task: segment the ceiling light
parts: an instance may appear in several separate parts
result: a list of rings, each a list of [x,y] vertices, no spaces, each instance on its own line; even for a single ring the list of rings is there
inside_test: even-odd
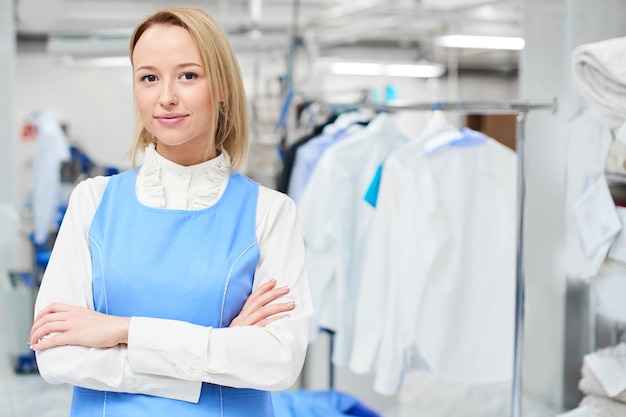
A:
[[[93,57],[80,57],[68,55],[64,55],[58,60],[62,63],[68,66],[79,67],[131,67],[131,63],[129,57],[125,56]]]
[[[111,57],[99,57],[88,59],[80,60],[76,60],[75,63],[77,65],[92,66],[105,67],[131,67],[131,62],[128,56],[113,56]]]
[[[442,47],[459,48],[489,49],[508,50],[520,50],[524,48],[525,42],[523,38],[517,37],[480,36],[460,35],[446,35],[444,36],[440,36],[435,39],[435,44]]]
[[[79,57],[95,57],[122,56],[128,54],[128,45],[130,37],[122,34],[116,35],[100,35],[79,34],[75,35],[53,35],[47,38],[47,52],[53,56],[62,56],[67,54]]]
[[[330,71],[335,74],[352,75],[379,76],[402,77],[429,78],[440,77],[445,71],[445,66],[437,63],[411,64],[388,64],[365,62],[336,62],[331,64]]]
[[[403,77],[434,78],[439,77],[445,73],[445,67],[443,64],[433,63],[431,64],[391,64],[386,67],[385,74],[391,76]]]
[[[382,64],[371,63],[357,62],[337,62],[331,64],[331,72],[336,74],[349,75],[363,75],[372,76],[383,75],[384,68]]]

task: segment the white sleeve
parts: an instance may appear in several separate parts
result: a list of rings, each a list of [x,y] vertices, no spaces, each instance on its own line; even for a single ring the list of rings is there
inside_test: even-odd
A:
[[[400,164],[394,156],[390,156],[384,163],[381,175],[381,183],[376,207],[368,240],[362,278],[357,299],[355,318],[353,346],[349,366],[352,371],[359,374],[371,372],[374,366],[383,332],[387,309],[390,272],[395,242],[394,229],[396,225],[396,214],[399,209],[399,199],[405,190],[397,190],[397,184],[402,174]]]
[[[386,320],[380,344],[375,373],[374,390],[382,395],[392,395],[398,393],[401,388],[405,371],[412,355],[421,353],[416,348],[417,319],[422,309],[423,295],[428,282],[437,278],[431,271],[437,261],[446,262],[445,258],[439,256],[444,244],[449,238],[449,232],[443,208],[438,197],[437,187],[426,158],[415,157],[406,162],[407,169],[393,180],[394,191],[402,199],[394,211],[393,238],[394,246],[390,252],[390,268],[387,280],[387,309],[385,313]]]
[[[190,401],[198,401],[201,384],[155,375],[134,372],[130,367],[126,345],[108,349],[98,349],[79,346],[61,346],[37,352],[37,362],[40,374],[44,380],[52,384],[66,383],[91,389],[145,394]],[[53,302],[59,302],[93,309],[91,257],[87,237],[91,222],[108,180],[104,177],[98,177],[81,182],[72,192],[67,211],[57,237],[51,257],[45,272],[35,305],[35,316],[44,307]]]
[[[417,254],[409,253],[413,247],[410,240],[416,232],[414,222],[416,214],[411,210],[415,208],[412,199],[414,190],[411,178],[399,163],[394,163],[396,159],[391,159],[390,163],[384,169],[381,184],[382,198],[377,205],[377,211],[381,209],[380,216],[384,218],[384,239],[387,243],[385,250],[385,258],[386,270],[377,278],[385,286],[380,296],[386,297],[382,304],[380,314],[384,322],[379,335],[378,352],[374,369],[375,376],[374,383],[374,391],[384,395],[391,395],[396,394],[401,386],[405,356],[399,340],[401,325],[411,318],[398,314],[400,309],[412,304],[405,304],[405,298],[413,296],[403,284],[404,275],[400,273],[405,267],[404,263],[411,263],[415,258]]]
[[[337,245],[336,233],[340,230],[340,226],[337,222],[337,205],[342,199],[336,193],[338,187],[332,182],[337,180],[332,155],[332,149],[329,149],[320,159],[314,170],[298,204],[299,221],[301,226],[304,238],[306,255],[309,261],[307,264],[313,303],[315,310],[311,327],[311,342],[315,341],[320,328],[337,330],[338,320],[340,320],[337,302],[336,279],[339,269],[339,249]]]
[[[295,308],[288,316],[265,327],[247,326],[213,329],[177,321],[145,318],[132,318],[129,333],[129,357],[133,371],[173,377],[183,380],[211,382],[220,385],[268,390],[282,390],[290,387],[300,374],[306,353],[312,306],[306,270],[303,239],[297,222],[296,208],[294,202],[284,194],[260,186],[257,213],[256,230],[260,253],[260,259],[256,269],[254,288],[271,279],[276,279],[278,286],[289,286],[290,293],[278,302],[295,301]]]

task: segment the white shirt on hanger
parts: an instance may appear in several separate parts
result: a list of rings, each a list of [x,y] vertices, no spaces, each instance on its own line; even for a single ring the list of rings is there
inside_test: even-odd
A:
[[[352,346],[356,296],[359,290],[365,248],[374,212],[372,207],[364,201],[363,197],[378,166],[392,150],[412,140],[399,127],[391,114],[380,113],[370,122],[367,127],[341,142],[329,147],[319,161],[298,204],[300,221],[304,235],[312,294],[316,311],[312,324],[313,340],[320,327],[332,329],[336,332],[333,359],[334,364],[347,366]]]
[[[369,238],[365,245],[365,253],[362,260],[364,272],[361,277],[362,283],[357,298],[355,325],[353,331],[354,344],[350,359],[349,366],[355,373],[362,374],[372,372],[384,326],[384,318],[382,313],[375,316],[370,313],[370,308],[379,309],[386,303],[388,291],[388,282],[386,278],[389,273],[391,266],[388,262],[391,255],[389,251],[394,243],[385,239],[392,239],[395,234],[392,229],[398,225],[394,216],[386,216],[374,214]],[[458,133],[459,129],[449,123],[444,113],[440,111],[434,111],[429,114],[429,120],[416,139],[398,148],[393,152],[422,153],[422,143],[443,134]],[[379,199],[381,192],[385,194],[384,213],[399,213],[398,201],[401,195],[393,195],[391,189],[379,192],[377,196],[369,196],[375,200]],[[369,252],[373,252],[378,251],[372,259],[368,259]],[[369,239],[377,239],[374,243],[370,244]],[[372,179],[380,182],[380,177]]]
[[[427,156],[419,144],[412,144],[387,158],[382,174],[381,185],[359,299],[354,345],[362,348],[353,352],[351,368],[356,371],[374,370],[376,374],[375,390],[383,394],[393,394],[399,390],[404,372],[411,356],[418,353],[432,371],[449,378],[469,382],[494,382],[510,379],[513,369],[514,335],[516,181],[516,156],[512,151],[492,139],[480,145],[461,147],[446,146]]]

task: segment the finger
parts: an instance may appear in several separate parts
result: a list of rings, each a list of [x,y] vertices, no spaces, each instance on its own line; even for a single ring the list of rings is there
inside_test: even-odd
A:
[[[42,332],[41,328],[47,325],[52,322],[60,322],[65,321],[66,313],[49,313],[36,320],[31,328],[31,335],[36,334]]]
[[[68,325],[64,322],[51,322],[45,324],[38,329],[30,335],[30,339],[31,343],[36,343],[40,340],[46,338],[48,335],[53,334],[63,333],[68,331]]]
[[[266,290],[268,291],[275,287],[277,283],[276,279],[272,279],[268,281],[259,286],[258,290]]]
[[[270,280],[262,285],[254,291],[252,293],[249,297],[248,299],[250,300],[254,300],[262,296],[276,287],[276,280]]]
[[[62,303],[52,303],[43,308],[37,315],[34,321],[36,321],[46,315],[56,313],[64,312],[68,312],[77,309],[84,308]]]
[[[54,308],[53,305],[49,305],[40,310],[36,316],[34,321],[36,322],[41,320],[45,316],[54,312]]]
[[[261,285],[254,291],[253,290],[253,294],[262,294],[272,290],[276,286],[277,282],[275,279],[273,279],[266,282]]]
[[[289,287],[278,287],[280,288],[275,288],[270,291],[260,295],[255,293],[255,297],[251,296],[247,299],[240,313],[241,316],[246,316],[253,313],[266,305],[279,298],[285,295],[289,292]]]
[[[254,305],[255,309],[260,308],[282,297],[290,292],[289,287],[285,286],[281,287],[275,288],[263,294],[258,294],[255,298],[250,300],[250,305]]]
[[[265,294],[264,294],[263,298],[266,300],[265,304],[267,304],[289,293],[291,289],[287,286],[283,286],[281,287],[275,288],[269,292]]]
[[[58,346],[67,345],[67,338],[63,333],[59,333],[52,335],[48,335],[39,339],[33,344],[30,345],[30,348],[34,351],[40,351],[48,349],[54,347]]]
[[[282,303],[269,305],[261,308],[246,316],[241,314],[234,318],[229,327],[242,326],[258,326],[263,327],[271,322],[284,316],[284,314],[281,317],[281,313],[286,313],[294,309],[296,305],[294,301],[287,303]],[[261,326],[259,323],[265,323]],[[269,322],[266,320],[271,319]]]
[[[59,313],[50,313],[41,318],[33,324],[30,334],[31,340],[36,340],[50,333],[63,332],[67,331],[71,323],[71,317],[70,313],[64,312]]]
[[[245,302],[240,314],[245,314],[246,310],[253,309],[257,306],[263,305],[258,302],[258,298],[269,291],[270,291],[274,288],[276,284],[276,280],[271,280],[265,283],[264,283],[258,288],[249,295]]]
[[[248,317],[247,321],[248,325],[258,325],[259,322],[269,317],[273,316],[277,314],[284,313],[292,310],[296,307],[294,302],[290,302],[288,303],[279,303],[268,305],[257,310]]]

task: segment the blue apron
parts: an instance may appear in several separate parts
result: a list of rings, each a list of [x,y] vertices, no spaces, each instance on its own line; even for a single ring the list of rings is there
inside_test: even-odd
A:
[[[130,170],[111,177],[90,227],[89,237],[93,269],[93,293],[95,309],[100,312],[120,316],[140,316],[179,320],[214,328],[227,327],[239,312],[252,290],[254,273],[259,257],[255,228],[258,185],[241,174],[232,174],[222,197],[214,206],[200,210],[178,210],[154,208],[143,205],[136,198],[135,188],[137,172]],[[240,389],[203,383],[199,403],[193,403],[145,395],[97,391],[78,387],[74,388],[71,417],[111,416],[116,417],[166,416],[205,417],[225,417],[274,416],[270,392],[249,389]]]

